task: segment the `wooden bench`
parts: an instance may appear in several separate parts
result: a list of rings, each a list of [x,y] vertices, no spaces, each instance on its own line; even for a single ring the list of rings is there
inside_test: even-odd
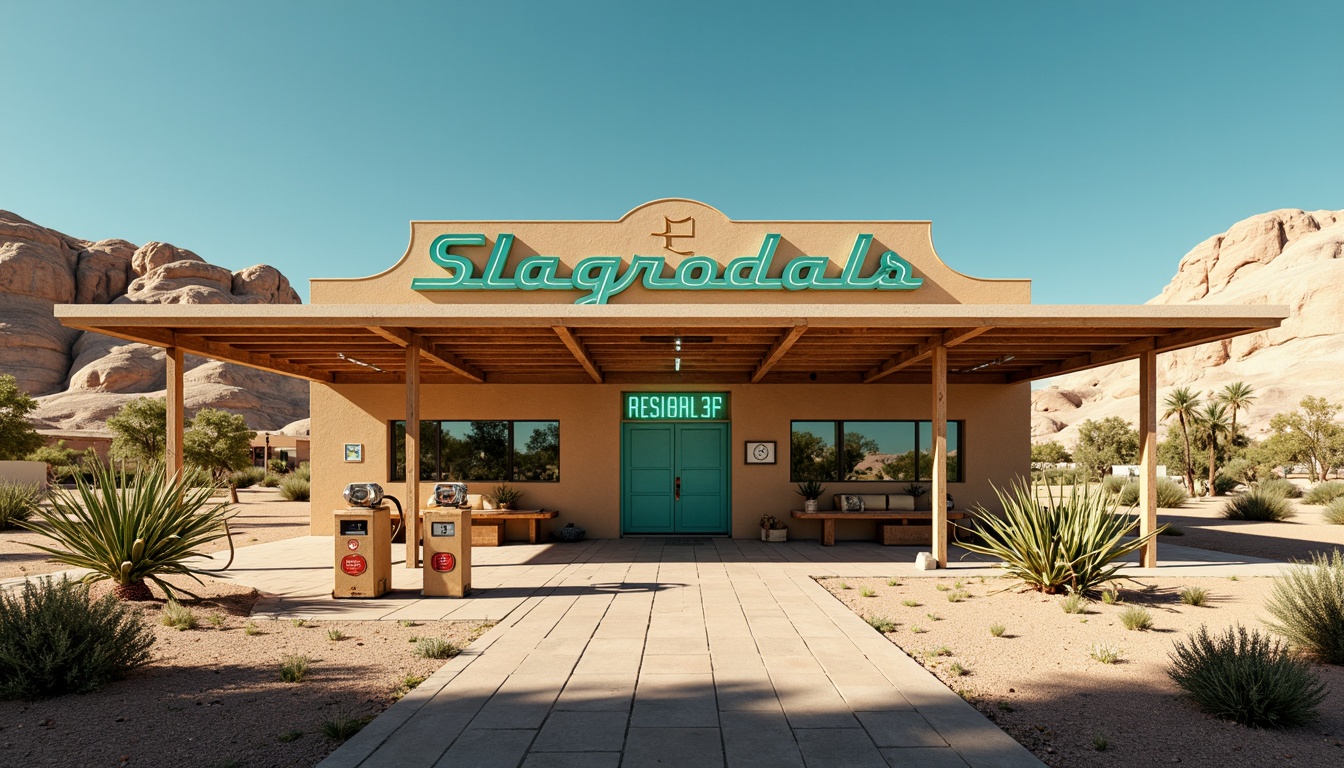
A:
[[[473,546],[500,546],[503,542],[504,524],[510,520],[528,520],[528,542],[532,544],[539,543],[541,521],[556,518],[560,512],[553,510],[472,510]],[[482,532],[481,536],[476,535],[478,530]]]
[[[899,521],[901,525],[908,526],[912,521],[932,523],[932,512],[865,511],[861,512],[827,511],[809,512],[795,510],[790,513],[793,518],[803,520],[820,520],[822,524],[822,534],[821,545],[832,547],[835,543],[835,520],[868,520],[881,521],[886,520]],[[950,530],[950,521],[968,518],[969,513],[950,511],[947,515]],[[879,534],[878,541],[882,540],[879,526]]]

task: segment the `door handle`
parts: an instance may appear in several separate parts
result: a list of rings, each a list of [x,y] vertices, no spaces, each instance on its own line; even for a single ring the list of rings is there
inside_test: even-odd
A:
[[[679,501],[680,497],[681,489],[681,479],[678,475],[674,482],[674,500]]]

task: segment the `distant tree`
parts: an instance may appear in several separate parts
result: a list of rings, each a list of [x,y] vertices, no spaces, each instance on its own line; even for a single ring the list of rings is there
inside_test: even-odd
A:
[[[879,479],[871,478],[872,472],[856,472],[857,466],[865,460],[869,454],[877,453],[880,448],[879,444],[873,439],[866,436],[859,432],[845,432],[844,437],[844,464],[842,477],[846,479]]]
[[[1217,394],[1216,399],[1227,407],[1230,412],[1230,434],[1234,440],[1238,434],[1237,416],[1240,411],[1248,411],[1256,399],[1253,388],[1243,382],[1234,382],[1227,385]]]
[[[250,442],[257,433],[248,429],[245,420],[242,416],[215,409],[206,408],[198,412],[184,432],[183,443],[184,462],[209,472],[218,484],[227,484],[232,502],[238,503],[237,489],[232,479],[232,472],[251,466],[252,456]]]
[[[37,406],[36,401],[18,387],[16,377],[8,374],[0,374],[0,460],[19,460],[43,446],[43,440],[28,421],[28,416]]]
[[[1217,474],[1219,437],[1232,434],[1226,405],[1211,399],[1196,416],[1195,429],[1206,444],[1208,452],[1208,484],[1207,492],[1210,497],[1216,495],[1215,479]]]
[[[806,430],[794,429],[791,434],[791,479],[795,481],[806,481],[811,480],[828,481],[837,479],[837,470],[835,449],[830,440]]]
[[[166,400],[141,397],[127,403],[107,421],[107,427],[115,433],[110,451],[111,457],[146,464],[164,460],[167,428]]]
[[[1067,463],[1072,461],[1071,455],[1057,440],[1031,445],[1031,463],[1036,464],[1050,464]]]
[[[43,445],[26,456],[26,461],[38,461],[46,463],[48,467],[48,482],[54,482],[60,474],[62,469],[74,465],[76,461],[76,452],[68,448],[64,440],[58,440],[55,445]]]
[[[1333,469],[1344,463],[1344,427],[1334,418],[1341,408],[1324,398],[1309,396],[1301,400],[1299,410],[1273,416],[1270,423],[1272,434],[1265,442],[1266,449],[1276,462],[1285,465],[1305,463],[1311,480],[1328,479]]]
[[[1087,471],[1090,477],[1098,480],[1105,475],[1112,465],[1126,465],[1135,463],[1138,449],[1138,433],[1128,422],[1119,417],[1109,417],[1098,421],[1088,419],[1079,425],[1079,438],[1073,454],[1074,461]]]
[[[1188,388],[1181,387],[1171,392],[1164,401],[1165,411],[1161,419],[1165,420],[1174,416],[1177,417],[1184,448],[1184,460],[1182,464],[1188,492],[1194,493],[1194,465],[1191,444],[1190,427],[1195,418],[1197,410],[1201,403],[1199,397]]]

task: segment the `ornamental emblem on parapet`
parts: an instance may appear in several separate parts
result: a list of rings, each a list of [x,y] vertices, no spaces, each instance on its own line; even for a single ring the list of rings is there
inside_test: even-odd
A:
[[[673,247],[674,240],[684,239],[689,240],[695,238],[695,218],[690,216],[680,219],[673,219],[664,215],[664,226],[662,232],[650,233],[654,237],[662,238],[664,243],[663,248],[672,253],[684,256],[692,256],[695,252],[691,250],[678,250]]]

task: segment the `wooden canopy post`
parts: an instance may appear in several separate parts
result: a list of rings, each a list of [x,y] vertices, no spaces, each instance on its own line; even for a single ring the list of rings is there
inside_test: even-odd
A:
[[[946,346],[938,345],[932,351],[932,434],[931,449],[933,462],[931,490],[932,532],[932,552],[938,568],[947,568],[948,549],[947,532],[948,519],[946,503],[947,493],[947,391],[948,351]]]
[[[1139,454],[1140,466],[1139,489],[1140,513],[1140,536],[1147,536],[1157,528],[1157,404],[1156,351],[1150,350],[1140,354],[1139,399]],[[1142,547],[1140,560],[1142,567],[1153,568],[1157,566],[1157,542],[1155,537]]]
[[[184,398],[184,352],[180,347],[170,346],[165,349],[166,357],[166,420],[165,469],[169,478],[180,477],[183,470]]]
[[[420,501],[419,481],[420,477],[420,349],[417,343],[405,346],[405,385],[406,403],[405,426],[405,450],[406,496],[403,512],[403,526],[406,532],[405,568],[420,568],[421,521],[419,513]]]

